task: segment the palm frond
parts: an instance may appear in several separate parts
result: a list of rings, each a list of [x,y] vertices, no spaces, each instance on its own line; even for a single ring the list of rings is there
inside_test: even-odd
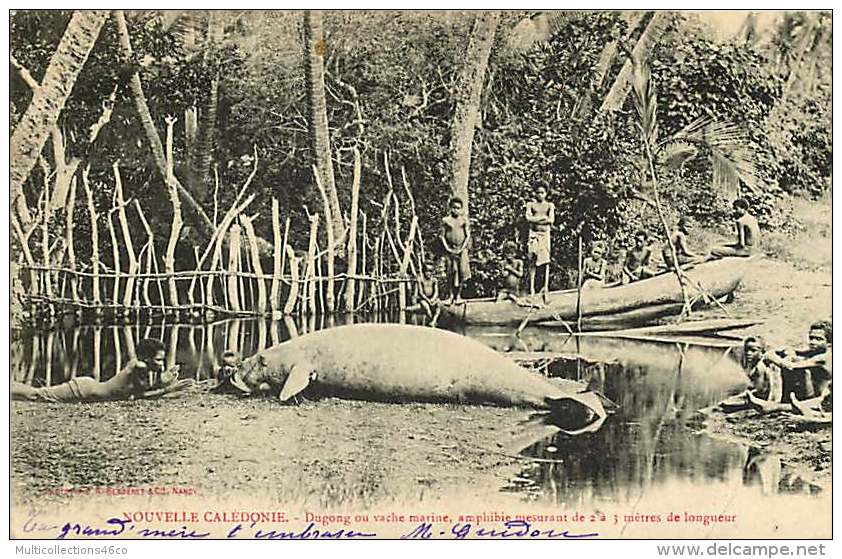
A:
[[[696,157],[699,153],[699,149],[691,143],[680,141],[670,141],[661,147],[657,154],[658,162],[671,170],[675,170],[679,169],[690,160]]]
[[[717,121],[709,117],[702,117],[691,122],[681,130],[660,144],[658,149],[659,153],[666,152],[673,144],[683,144],[707,147],[710,151],[714,177],[714,187],[733,194],[741,181],[749,190],[758,191],[764,188],[759,172],[754,162],[754,156],[747,147],[748,139],[743,129],[734,123],[727,121]]]
[[[657,98],[654,86],[651,79],[651,72],[648,65],[633,57],[633,79],[632,84],[634,104],[640,120],[640,131],[650,146],[654,146],[657,139]]]

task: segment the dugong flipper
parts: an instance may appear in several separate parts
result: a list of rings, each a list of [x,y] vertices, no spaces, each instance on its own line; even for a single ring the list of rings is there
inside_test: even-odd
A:
[[[418,326],[390,324],[357,324],[317,331],[269,348],[244,361],[232,382],[246,392],[273,394],[286,401],[305,390],[347,398],[392,402],[445,402],[527,407],[549,411],[554,425],[571,434],[596,431],[607,416],[601,401],[596,394],[582,390],[580,385],[557,384],[535,372],[527,370],[481,343],[448,331]]]

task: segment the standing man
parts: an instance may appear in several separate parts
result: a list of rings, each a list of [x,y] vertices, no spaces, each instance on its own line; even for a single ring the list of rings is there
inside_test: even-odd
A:
[[[760,235],[759,226],[756,218],[748,212],[749,208],[748,202],[742,198],[738,198],[733,203],[734,216],[736,220],[735,224],[737,236],[736,242],[724,246],[714,247],[711,251],[711,256],[717,258],[729,256],[735,256],[746,257],[753,254],[758,243]]]
[[[535,295],[535,280],[537,268],[542,268],[543,278],[543,295],[546,300],[549,284],[549,276],[551,228],[555,220],[555,208],[553,203],[547,200],[547,189],[541,185],[535,189],[535,200],[526,204],[526,219],[529,224],[529,232],[528,243],[530,295]]]

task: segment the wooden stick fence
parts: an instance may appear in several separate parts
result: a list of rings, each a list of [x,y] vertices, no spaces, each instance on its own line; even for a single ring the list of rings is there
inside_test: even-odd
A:
[[[167,119],[168,192],[173,214],[169,232],[156,235],[138,200],[125,195],[118,161],[112,165],[114,187],[110,210],[98,209],[89,177],[89,168],[80,169],[81,186],[91,230],[89,260],[80,260],[72,215],[77,193],[75,176],[71,184],[62,234],[51,250],[49,190],[46,180],[36,224],[25,232],[14,214],[11,223],[23,257],[21,264],[22,303],[29,306],[32,317],[71,315],[96,322],[109,321],[128,323],[164,316],[181,320],[213,320],[218,316],[328,316],[339,313],[404,311],[414,303],[414,275],[423,259],[424,248],[415,207],[405,170],[401,169],[405,198],[403,206],[393,186],[388,157],[384,157],[388,190],[381,203],[379,220],[369,220],[360,206],[361,155],[354,149],[354,174],[351,189],[351,213],[343,236],[334,240],[332,221],[343,217],[331,215],[324,186],[314,172],[323,212],[309,214],[309,234],[306,249],[290,244],[290,215],[281,220],[281,206],[276,198],[271,203],[272,245],[268,251],[255,230],[255,216],[245,213],[257,194],[245,194],[257,171],[255,150],[255,167],[205,246],[179,247],[183,220],[171,170],[173,119]],[[336,255],[347,257],[345,270],[337,270]],[[100,244],[102,221],[107,230],[105,251]]]

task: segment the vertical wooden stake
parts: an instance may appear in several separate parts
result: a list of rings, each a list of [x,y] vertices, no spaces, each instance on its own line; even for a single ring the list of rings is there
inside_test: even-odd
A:
[[[119,297],[120,279],[121,274],[120,251],[115,229],[113,223],[113,213],[116,208],[113,208],[108,214],[108,219],[107,224],[112,246],[112,255],[114,270],[114,280],[112,286],[112,304],[116,311],[120,301]]]
[[[415,234],[418,224],[417,216],[413,215],[406,243],[402,260],[400,264],[399,275],[400,284],[399,285],[399,311],[406,311],[406,282],[404,280],[407,276],[407,271],[411,262],[414,244]]]
[[[92,280],[93,302],[97,305],[101,304],[101,299],[99,277],[100,260],[99,251],[99,241],[98,218],[94,203],[92,190],[89,181],[89,175],[90,165],[82,171],[82,180],[83,186],[86,192],[87,204],[91,222],[91,236],[92,255],[91,259],[92,267]]]
[[[135,208],[138,214],[142,224],[147,234],[145,272],[147,276],[152,273],[152,259],[154,256],[154,235],[144,214],[140,205],[139,201],[135,198]],[[147,307],[151,307],[152,305],[149,295],[149,277],[145,277],[142,283],[142,291],[144,303]]]
[[[238,275],[240,259],[240,240],[241,236],[239,224],[235,223],[230,226],[229,249],[227,284],[228,302],[231,309],[236,312],[240,312],[241,308],[238,290]]]
[[[239,217],[245,232],[251,256],[252,266],[256,276],[257,294],[257,312],[262,315],[266,313],[267,309],[267,299],[265,281],[263,277],[263,273],[257,240],[251,218],[243,214]],[[280,261],[278,255],[279,249],[275,249],[275,262],[279,267]],[[273,276],[273,289],[276,287],[275,284],[278,278]],[[273,299],[273,306],[276,304]]]
[[[285,245],[285,251],[289,260],[291,275],[291,282],[290,289],[283,313],[286,317],[293,313],[298,296],[299,290],[299,260],[296,256],[293,249],[289,245]]]
[[[335,259],[334,248],[334,230],[333,219],[341,220],[341,216],[332,216],[327,194],[319,176],[318,169],[313,164],[313,170],[317,185],[322,198],[324,215],[325,215],[327,246],[327,278],[325,300],[326,306],[321,307],[323,312],[332,313],[335,311],[334,259]]]
[[[166,176],[170,199],[173,209],[173,217],[169,239],[164,259],[165,272],[167,275],[170,303],[173,308],[177,309],[179,305],[177,286],[175,276],[175,250],[183,224],[181,209],[181,205],[173,170],[174,163],[173,154],[173,126],[176,120],[174,117],[167,117],[166,148]]]
[[[365,275],[367,271],[367,217],[364,212],[360,212],[361,216],[361,237],[360,241],[361,253],[361,269],[363,274]],[[364,282],[360,285],[358,301],[354,301],[353,309],[356,310],[357,306],[364,300],[366,289],[366,283]]]
[[[359,150],[355,147],[353,148],[354,158],[354,166],[351,199],[350,219],[348,241],[348,259],[347,272],[348,276],[345,288],[344,309],[347,313],[353,311],[355,306],[355,277],[357,269],[357,219],[359,211],[359,196],[361,177],[361,160]]]
[[[315,257],[316,253],[319,218],[319,214],[313,214],[309,216],[310,222],[310,234],[307,259],[307,266],[305,274],[306,286],[307,309],[313,316],[316,312],[316,292],[315,269]]]
[[[132,301],[135,292],[134,288],[135,278],[138,272],[139,265],[134,251],[133,244],[128,222],[126,216],[121,176],[119,170],[118,162],[114,162],[112,166],[115,179],[115,191],[117,199],[118,209],[118,215],[121,225],[122,233],[126,249],[128,255],[129,267],[125,291],[123,301],[123,306],[128,308],[133,306]]]
[[[44,187],[43,200],[44,198],[42,229],[42,252],[43,264],[45,268],[44,275],[44,282],[45,294],[48,299],[52,299],[53,295],[50,266],[49,239],[50,204],[49,175],[45,167]]]
[[[284,243],[281,236],[279,210],[279,203],[276,197],[272,199],[272,214],[273,236],[274,245],[273,248],[273,275],[271,283],[270,298],[270,303],[272,314],[275,319],[279,318],[280,312],[280,282],[283,271],[282,268]]]
[[[582,332],[582,307],[581,303],[583,274],[583,245],[581,231],[581,227],[578,234],[578,270],[577,293],[577,331]]]
[[[77,184],[77,177],[73,176],[70,182],[69,200],[66,207],[65,216],[65,227],[66,243],[69,267],[72,272],[70,280],[71,296],[75,304],[79,302],[79,294],[76,273],[76,263],[74,241],[74,220]]]

